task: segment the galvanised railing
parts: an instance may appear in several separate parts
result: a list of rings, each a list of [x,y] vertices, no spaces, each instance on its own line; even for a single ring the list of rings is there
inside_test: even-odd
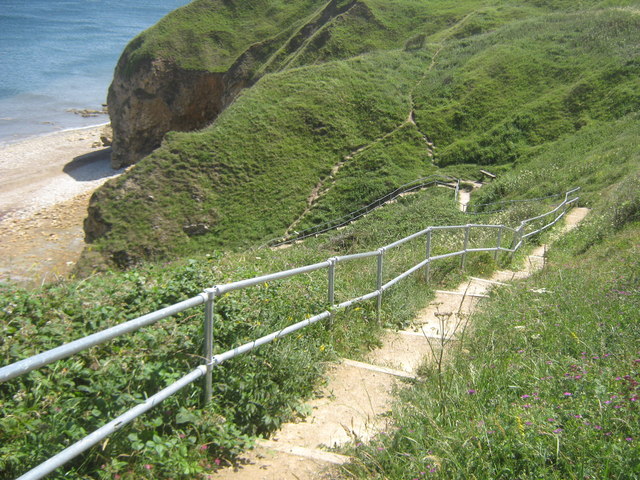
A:
[[[121,324],[71,342],[42,353],[0,368],[0,382],[4,382],[56,361],[152,324],[183,311],[204,304],[204,363],[167,387],[21,476],[18,480],[29,480],[40,479],[106,438],[183,388],[204,376],[204,402],[210,402],[212,394],[212,371],[215,366],[242,354],[332,316],[337,312],[357,303],[376,298],[379,318],[384,292],[413,273],[423,269],[428,279],[430,263],[436,261],[461,255],[461,268],[464,268],[467,254],[474,252],[493,252],[495,259],[501,251],[512,255],[522,246],[525,240],[551,227],[565,215],[569,207],[579,199],[575,194],[580,188],[576,188],[565,193],[564,201],[550,212],[522,221],[516,229],[503,225],[484,225],[472,224],[453,226],[432,226],[373,251],[333,257],[323,262],[207,288],[199,295]],[[220,354],[213,355],[213,323],[216,298],[229,292],[326,268],[328,275],[328,309],[304,320]],[[337,264],[370,257],[377,260],[376,288],[367,294],[336,304],[335,299],[335,270]],[[425,241],[425,259],[387,282],[383,281],[385,253],[421,236]],[[433,256],[432,234],[438,231],[463,230],[463,250]],[[496,244],[488,247],[470,248],[470,236],[473,229],[492,229],[497,231]],[[505,233],[511,234],[511,247],[504,247]],[[538,227],[531,226],[540,223]]]
[[[346,225],[356,220],[402,195],[428,187],[440,185],[455,188],[455,201],[457,201],[460,184],[460,180],[453,177],[436,174],[426,177],[424,177],[402,185],[393,191],[354,211],[337,218],[330,220],[300,231],[296,231],[292,234],[270,240],[259,248],[272,247],[276,247],[293,243]]]

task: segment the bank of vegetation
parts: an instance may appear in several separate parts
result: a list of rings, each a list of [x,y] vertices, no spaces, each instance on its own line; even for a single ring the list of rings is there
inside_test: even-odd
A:
[[[599,478],[598,464],[610,478],[637,478],[639,454],[637,416],[639,298],[638,277],[640,54],[638,2],[620,0],[568,2],[393,1],[366,0],[371,17],[349,16],[332,25],[330,41],[284,62],[241,95],[211,126],[197,133],[169,133],[161,148],[95,194],[106,233],[87,250],[78,278],[28,291],[12,285],[0,286],[0,359],[9,363],[200,293],[205,287],[377,247],[430,225],[485,222],[514,224],[548,206],[544,203],[516,204],[503,212],[470,218],[457,210],[451,190],[435,188],[402,198],[347,227],[280,251],[251,249],[266,240],[282,235],[295,221],[299,229],[347,213],[416,178],[439,172],[471,180],[481,179],[480,169],[490,169],[498,178],[475,193],[474,204],[544,196],[581,186],[582,204],[593,208],[587,223],[551,249],[549,269],[524,283],[498,294],[473,323],[474,332],[443,371],[445,389],[435,389],[430,381],[400,395],[396,430],[352,451],[358,461],[345,473],[366,478]],[[51,478],[198,478],[231,461],[255,436],[268,434],[286,420],[306,413],[303,403],[323,381],[323,364],[341,356],[358,357],[377,344],[382,327],[402,327],[428,300],[433,286],[461,281],[458,263],[445,261],[435,266],[429,286],[418,275],[386,294],[381,324],[376,323],[373,305],[364,304],[305,331],[214,369],[214,402],[202,408],[199,388],[190,387],[65,467]],[[202,313],[193,311],[0,385],[0,477],[12,479],[201,364]],[[326,280],[318,273],[227,295],[217,303],[214,336],[217,353],[326,308]],[[363,262],[339,269],[340,295],[353,296],[372,291],[375,266]],[[487,273],[498,266],[490,255],[470,255],[467,274]],[[397,266],[424,249],[397,254]],[[424,372],[431,380],[437,374],[426,365]]]

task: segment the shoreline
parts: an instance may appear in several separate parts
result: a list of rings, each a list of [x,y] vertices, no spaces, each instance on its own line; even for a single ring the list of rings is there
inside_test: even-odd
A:
[[[25,285],[35,285],[65,277],[70,273],[85,246],[83,224],[91,194],[105,182],[120,175],[123,170],[113,170],[110,165],[111,149],[103,146],[100,139],[108,123],[97,126],[76,128],[45,134],[7,144],[0,144],[0,283],[7,280]]]
[[[103,128],[110,125],[110,120],[105,122],[93,125],[88,125],[77,127],[66,127],[58,130],[42,133],[36,133],[19,138],[7,139],[0,139],[0,150],[6,147],[45,137],[54,136],[65,133],[85,130],[89,130],[97,128]]]

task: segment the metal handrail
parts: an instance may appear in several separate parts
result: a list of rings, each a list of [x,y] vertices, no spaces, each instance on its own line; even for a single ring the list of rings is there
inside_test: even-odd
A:
[[[551,227],[565,215],[569,206],[577,201],[579,197],[568,198],[580,188],[576,188],[565,193],[565,200],[554,209],[544,214],[522,221],[517,229],[502,225],[482,225],[472,224],[452,226],[432,226],[373,251],[333,257],[323,262],[211,287],[206,289],[199,295],[108,329],[90,335],[45,352],[0,368],[0,383],[117,337],[132,332],[175,314],[196,306],[205,304],[204,335],[204,363],[183,377],[146,400],[23,475],[17,480],[32,480],[39,479],[66,463],[172,395],[201,377],[205,377],[204,388],[205,403],[210,401],[212,393],[212,369],[223,362],[332,316],[337,311],[377,297],[377,311],[379,319],[383,292],[415,272],[423,268],[428,279],[430,264],[435,261],[462,255],[461,266],[464,270],[467,252],[493,252],[496,259],[499,252],[515,253],[523,244],[526,239]],[[322,269],[328,269],[328,292],[329,308],[309,318],[225,352],[213,356],[213,323],[216,297],[229,292]],[[335,267],[337,263],[370,257],[377,257],[376,288],[367,294],[336,304],[334,299]],[[383,259],[387,251],[419,237],[426,237],[426,258],[389,281],[383,284]],[[463,250],[432,256],[432,232],[440,230],[461,230],[465,232]],[[469,243],[471,229],[498,229],[497,244],[488,247],[470,248]],[[554,219],[536,230],[523,233],[530,223],[555,214]],[[513,233],[512,248],[501,246],[505,230]]]
[[[393,191],[354,211],[337,218],[330,220],[289,235],[270,240],[258,248],[275,247],[288,244],[338,228],[358,219],[398,197],[403,194],[431,186],[437,185],[452,186],[451,184],[455,182],[455,200],[457,201],[460,180],[454,177],[437,174],[417,179],[400,186]],[[443,181],[437,179],[443,179]]]

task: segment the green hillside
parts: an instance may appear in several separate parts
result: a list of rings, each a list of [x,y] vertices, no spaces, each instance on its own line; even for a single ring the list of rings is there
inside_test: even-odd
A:
[[[583,225],[550,248],[548,269],[490,301],[496,315],[482,315],[454,361],[439,373],[425,368],[427,381],[403,393],[394,417],[398,430],[348,453],[357,459],[345,473],[355,478],[639,478],[637,385],[615,377],[638,379],[638,239],[640,228],[640,2],[627,0],[557,1],[438,0],[276,1],[194,0],[133,40],[127,49],[129,64],[166,57],[187,69],[221,71],[240,60],[249,47],[260,53],[244,66],[258,77],[210,126],[198,132],[168,134],[159,149],[95,192],[90,207],[91,218],[101,228],[84,254],[78,277],[32,289],[0,284],[0,356],[4,365],[199,294],[206,287],[326,260],[333,256],[373,249],[428,226],[482,222],[515,224],[548,208],[552,201],[515,204],[503,212],[470,216],[457,209],[450,189],[432,188],[402,198],[341,229],[283,249],[253,249],[267,240],[343,215],[418,177],[441,173],[469,180],[480,179],[482,168],[498,176],[473,193],[472,204],[545,196],[581,186],[581,205],[593,208]],[[270,434],[283,422],[306,414],[304,403],[322,382],[324,364],[341,357],[360,359],[378,343],[384,328],[404,327],[437,289],[459,284],[464,275],[481,275],[506,266],[511,259],[471,253],[464,273],[454,257],[433,265],[430,284],[417,274],[386,292],[380,323],[371,301],[335,315],[332,319],[214,368],[214,401],[203,408],[198,387],[188,388],[56,472],[50,478],[136,479],[141,478],[207,479],[260,436]],[[192,310],[0,385],[0,479],[13,479],[201,364],[202,310]],[[232,293],[215,300],[214,347],[217,354],[327,308],[325,270]],[[376,265],[361,261],[339,265],[339,295],[348,298],[370,292],[376,280]],[[424,244],[384,257],[388,276],[424,255]],[[562,376],[579,363],[590,371],[577,390],[568,390]],[[531,391],[546,399],[525,412],[519,400]],[[608,397],[625,394],[626,404],[618,410],[604,409]],[[448,390],[434,388],[433,375],[445,375]],[[585,429],[575,415],[608,430]],[[442,245],[461,239],[442,232]],[[520,337],[513,325],[526,325],[528,336]],[[606,355],[606,365],[590,357]]]
[[[285,68],[267,75],[246,91],[209,127],[199,132],[168,134],[163,146],[124,175],[99,190],[91,204],[94,216],[103,222],[106,234],[96,240],[85,264],[113,263],[122,267],[134,265],[145,259],[155,259],[213,248],[243,248],[282,234],[290,227],[305,227],[355,209],[405,182],[435,172],[474,176],[478,166],[488,166],[502,174],[524,162],[534,164],[575,136],[581,137],[619,121],[632,130],[637,123],[631,115],[640,109],[639,43],[640,17],[629,2],[597,2],[548,7],[541,1],[524,8],[514,3],[466,2],[453,6],[448,2],[387,2],[366,1],[367,15],[337,16],[323,28],[331,30],[321,47],[314,50],[311,41],[296,50],[295,57],[284,61],[285,52],[279,52],[263,68]],[[576,183],[575,177],[565,183],[547,182],[553,191]],[[162,23],[146,33],[149,43],[160,27]],[[334,60],[363,50],[376,50],[339,60]],[[584,146],[582,155],[589,155],[592,147]],[[538,193],[551,192],[541,184]],[[357,44],[357,50],[347,51],[350,44]],[[174,16],[186,15],[181,9]]]

